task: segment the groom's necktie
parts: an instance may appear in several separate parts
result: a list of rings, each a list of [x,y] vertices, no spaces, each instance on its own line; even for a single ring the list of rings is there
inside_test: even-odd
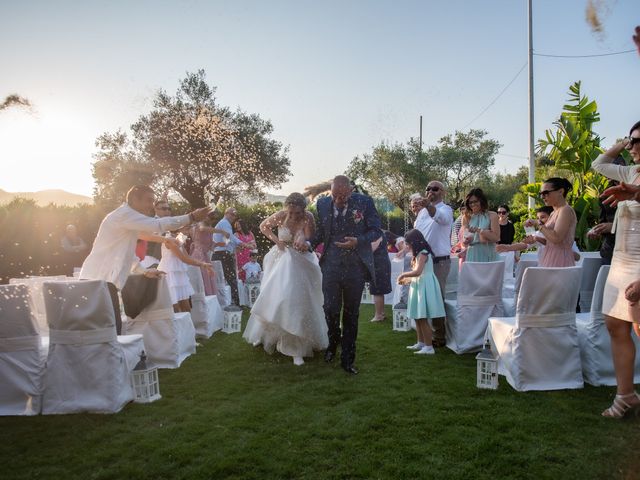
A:
[[[336,221],[337,221],[337,225],[341,230],[344,226],[344,223],[345,219],[344,212],[345,208],[340,209],[336,208],[337,212],[337,216]]]

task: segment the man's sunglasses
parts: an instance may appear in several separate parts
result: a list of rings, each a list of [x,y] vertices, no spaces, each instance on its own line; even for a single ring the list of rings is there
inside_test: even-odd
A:
[[[433,187],[427,187],[426,190],[427,192],[432,191],[436,192],[440,190],[440,187],[435,186]]]

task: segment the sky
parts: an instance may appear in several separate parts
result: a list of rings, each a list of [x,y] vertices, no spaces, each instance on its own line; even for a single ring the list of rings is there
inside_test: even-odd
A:
[[[437,144],[438,139],[457,130],[482,129],[502,144],[494,170],[511,173],[528,163],[528,85],[527,58],[527,0],[393,0],[350,0],[106,1],[0,1],[0,18],[4,19],[0,35],[0,100],[15,92],[34,103],[33,112],[18,109],[0,110],[0,188],[11,192],[60,189],[91,196],[94,187],[91,172],[96,138],[103,133],[124,130],[151,109],[153,96],[160,88],[174,94],[185,73],[205,69],[209,84],[217,87],[217,103],[257,114],[274,124],[274,138],[290,147],[291,179],[274,193],[287,194],[343,172],[354,157],[368,152],[380,142],[404,142],[419,135],[419,118],[422,114],[424,147]],[[581,79],[583,92],[598,103],[602,121],[595,128],[607,145],[625,135],[640,116],[640,59],[636,53],[586,58],[534,57],[535,136],[541,138],[561,112],[570,84]],[[603,34],[594,33],[585,18],[587,0],[533,0],[533,52],[546,55],[599,55],[634,49],[631,36],[640,19],[638,0],[602,0]]]

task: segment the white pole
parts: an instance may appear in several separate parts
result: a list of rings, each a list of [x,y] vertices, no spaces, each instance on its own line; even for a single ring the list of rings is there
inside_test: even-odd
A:
[[[535,182],[534,131],[534,95],[533,72],[533,41],[532,6],[532,0],[528,0],[528,64],[529,80],[528,84],[529,96],[529,174],[528,179],[529,183]],[[528,197],[528,208],[534,208],[535,204],[535,199],[532,197]]]

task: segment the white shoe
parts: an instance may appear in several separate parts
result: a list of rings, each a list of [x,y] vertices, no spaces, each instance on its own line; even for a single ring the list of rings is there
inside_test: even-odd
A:
[[[410,350],[418,350],[422,349],[425,345],[422,343],[416,343],[416,344],[405,347]]]
[[[423,346],[421,349],[415,352],[414,353],[414,354],[425,355],[430,355],[435,354],[435,351],[433,347],[431,346]]]
[[[294,358],[293,356],[293,361],[294,365],[299,366],[303,365],[304,363],[303,357],[301,357],[295,356]]]

